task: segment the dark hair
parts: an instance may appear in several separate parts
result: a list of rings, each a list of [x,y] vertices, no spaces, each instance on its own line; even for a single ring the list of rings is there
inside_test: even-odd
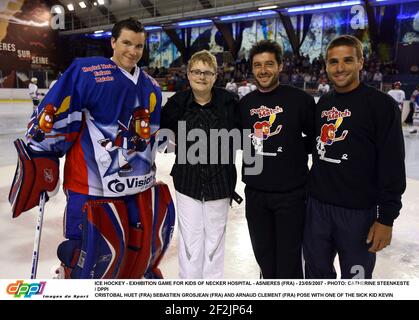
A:
[[[342,35],[335,38],[331,41],[327,47],[326,52],[326,59],[327,61],[328,52],[330,49],[341,46],[347,46],[355,48],[358,60],[362,58],[363,56],[363,45],[361,41],[355,37],[350,35]]]
[[[279,65],[282,64],[283,54],[281,46],[277,43],[270,40],[262,40],[257,43],[250,49],[249,58],[251,65],[253,62],[253,57],[258,54],[260,54],[266,52],[273,53],[275,56],[276,60]]]
[[[122,20],[118,22],[113,26],[112,33],[112,37],[116,40],[117,40],[121,33],[122,28],[123,29],[127,29],[133,31],[137,33],[145,33],[145,30],[142,24],[137,20],[133,18],[127,18],[129,19]]]

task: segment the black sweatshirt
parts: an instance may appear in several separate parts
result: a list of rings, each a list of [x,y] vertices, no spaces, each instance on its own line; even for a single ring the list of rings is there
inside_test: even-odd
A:
[[[308,168],[307,164],[308,156],[306,140],[314,139],[314,120],[315,102],[313,97],[300,89],[286,85],[279,85],[275,90],[265,93],[258,90],[249,93],[240,100],[240,108],[242,129],[251,129],[250,137],[245,135],[244,139],[252,139],[252,154],[257,153],[263,156],[263,171],[258,175],[246,175],[244,169],[253,166],[243,163],[242,181],[249,187],[266,192],[288,192],[300,188],[304,188],[307,182]]]
[[[318,200],[338,206],[356,209],[367,209],[378,205],[378,222],[391,227],[401,208],[401,196],[405,189],[406,183],[404,160],[404,144],[399,110],[395,101],[389,96],[374,88],[361,83],[356,89],[347,93],[339,93],[332,91],[321,97],[316,107],[315,126],[317,137],[316,146],[313,150],[313,165],[310,173],[309,194]]]

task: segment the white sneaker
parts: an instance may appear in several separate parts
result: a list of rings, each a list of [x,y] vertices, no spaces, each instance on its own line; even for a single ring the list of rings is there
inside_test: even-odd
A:
[[[418,132],[417,129],[413,129],[409,131],[410,134],[414,134]]]

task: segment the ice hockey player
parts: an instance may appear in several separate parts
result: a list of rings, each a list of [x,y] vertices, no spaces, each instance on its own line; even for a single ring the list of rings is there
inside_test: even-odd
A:
[[[169,244],[174,224],[174,207],[167,185],[155,183],[154,148],[159,127],[161,106],[161,91],[156,81],[136,66],[142,56],[145,43],[145,32],[141,23],[133,19],[126,19],[115,24],[112,31],[111,43],[113,50],[113,58],[93,57],[76,59],[50,90],[33,114],[27,129],[27,146],[21,139],[15,142],[19,157],[18,166],[9,197],[15,217],[37,205],[40,194],[45,191],[52,191],[58,182],[58,158],[66,155],[63,186],[67,199],[64,217],[64,234],[67,240],[59,245],[57,252],[67,278],[162,278],[158,265]]]
[[[401,82],[397,81],[393,84],[393,88],[387,92],[397,103],[401,112],[403,109],[403,105],[405,98],[405,93],[402,89],[401,91]]]
[[[36,77],[32,77],[29,84],[28,89],[29,87],[29,95],[32,100],[33,106],[34,111],[35,109],[39,104],[40,100],[40,95],[41,95],[38,91],[38,85],[37,87],[38,80]]]

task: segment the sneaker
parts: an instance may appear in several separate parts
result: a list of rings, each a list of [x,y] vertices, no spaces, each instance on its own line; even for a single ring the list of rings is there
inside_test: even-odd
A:
[[[413,129],[409,131],[410,134],[414,134],[418,132],[417,129]]]

